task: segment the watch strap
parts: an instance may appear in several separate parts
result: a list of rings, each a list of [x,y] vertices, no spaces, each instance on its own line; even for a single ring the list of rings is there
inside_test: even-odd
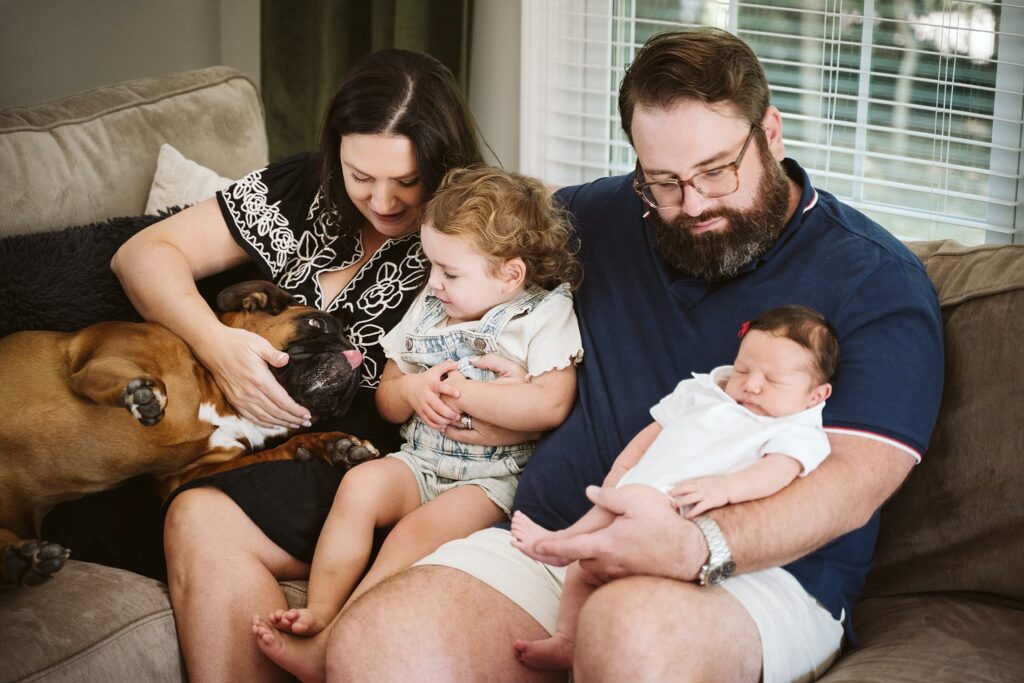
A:
[[[708,546],[709,554],[707,561],[702,565],[698,577],[701,586],[720,584],[734,572],[735,566],[730,549],[720,528],[712,517],[705,515],[700,515],[693,520],[704,536]]]

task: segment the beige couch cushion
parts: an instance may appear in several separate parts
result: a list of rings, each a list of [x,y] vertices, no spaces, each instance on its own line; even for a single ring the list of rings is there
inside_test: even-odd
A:
[[[214,67],[162,77],[141,79],[80,93],[59,100],[0,111],[0,236],[48,230],[89,223],[115,216],[142,215],[153,178],[161,143],[169,143],[187,157],[227,178],[237,178],[267,163],[267,145],[261,100],[253,83],[239,71],[226,67]]]
[[[14,589],[0,594],[0,682],[27,680],[64,681],[162,681],[185,680],[176,638],[175,626],[165,586],[159,582],[125,571],[88,563],[70,561],[54,581],[33,589]]]
[[[186,677],[176,637],[175,625],[166,585],[127,571],[71,559],[51,582],[39,587],[0,592],[0,683],[19,681],[44,681],[48,683],[94,681],[184,681]],[[304,606],[306,602],[306,581],[290,581],[280,584],[289,606]]]
[[[855,611],[854,624],[862,645],[843,657],[819,683],[911,682],[920,683],[960,682],[1018,683],[1024,679],[1024,610],[978,594],[927,594],[869,599],[861,602]]]
[[[1024,609],[1024,509],[1021,498],[1024,487],[1024,403],[1021,396],[1024,379],[1024,244],[967,248],[949,241],[910,244],[922,259],[937,290],[943,312],[945,347],[945,387],[938,424],[926,453],[901,490],[883,507],[876,567],[868,577],[865,597],[939,591],[977,591],[1018,601],[1018,609]]]

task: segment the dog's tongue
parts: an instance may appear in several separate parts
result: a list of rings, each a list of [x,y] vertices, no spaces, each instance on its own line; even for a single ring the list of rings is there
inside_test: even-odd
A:
[[[360,351],[354,349],[352,350],[345,350],[343,354],[350,365],[352,369],[357,369],[364,359]]]

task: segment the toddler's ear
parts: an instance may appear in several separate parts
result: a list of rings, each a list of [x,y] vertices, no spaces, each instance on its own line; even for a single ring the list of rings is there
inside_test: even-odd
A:
[[[524,262],[519,256],[505,261],[501,268],[501,277],[505,282],[509,289],[514,289],[524,284],[526,276],[526,267]]]

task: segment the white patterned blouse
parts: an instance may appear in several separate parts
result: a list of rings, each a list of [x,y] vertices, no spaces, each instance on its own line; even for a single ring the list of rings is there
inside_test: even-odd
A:
[[[318,169],[314,154],[304,153],[283,160],[251,173],[217,194],[220,209],[235,240],[247,251],[263,275],[305,303],[336,314],[347,324],[347,334],[364,356],[362,388],[376,389],[385,360],[379,341],[401,318],[425,283],[427,262],[422,252],[418,233],[388,240],[361,268],[334,300],[324,301],[317,274],[345,268],[359,261],[363,253],[361,230],[345,230],[338,212],[326,209],[319,183]]]

